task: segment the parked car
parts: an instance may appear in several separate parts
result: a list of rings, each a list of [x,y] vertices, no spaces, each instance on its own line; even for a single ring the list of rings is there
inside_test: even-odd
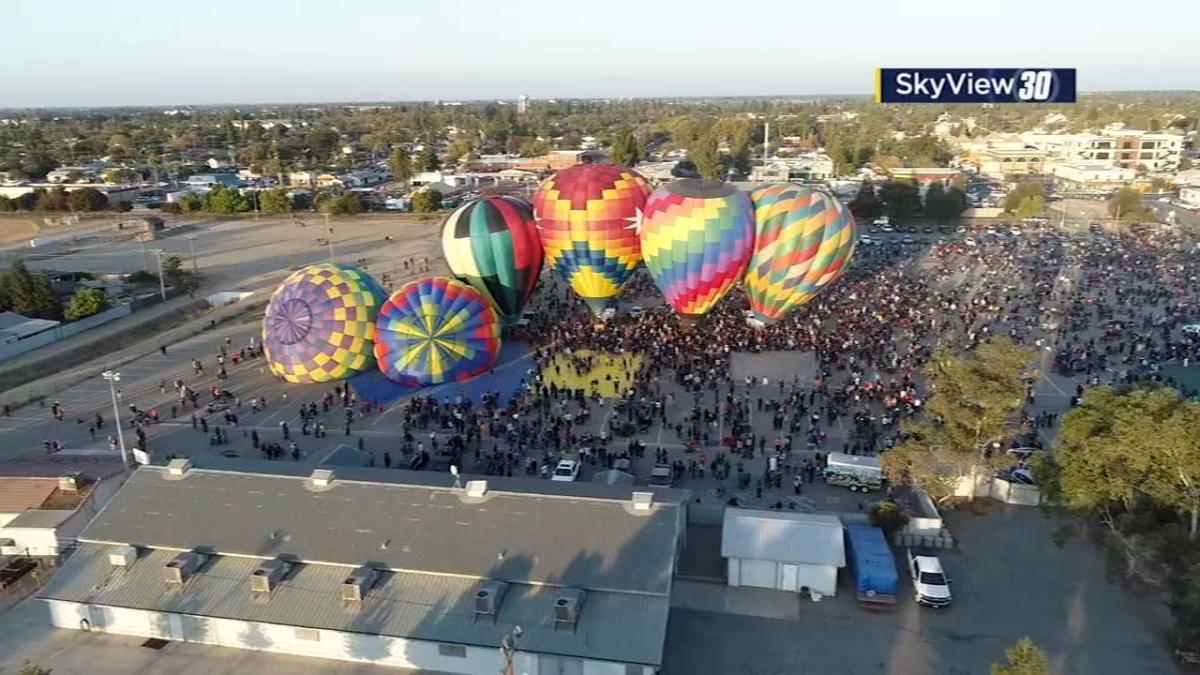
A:
[[[970,247],[974,247],[978,245],[976,240],[972,238],[968,237],[969,238],[964,239],[964,244]]]
[[[909,572],[913,582],[915,599],[918,604],[929,607],[938,608],[948,607],[951,603],[951,594],[948,580],[938,557],[934,556],[916,556],[910,548],[907,553]]]
[[[577,480],[580,468],[579,462],[575,460],[560,460],[557,465],[551,478],[552,481],[567,482],[573,482]]]
[[[666,464],[658,464],[652,469],[649,481],[649,485],[655,487],[671,487],[673,483],[673,473],[670,466]]]

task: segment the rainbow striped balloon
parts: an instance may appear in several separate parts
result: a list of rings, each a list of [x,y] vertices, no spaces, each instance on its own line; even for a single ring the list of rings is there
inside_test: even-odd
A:
[[[745,278],[745,287],[754,319],[763,324],[774,323],[796,308],[808,302],[843,274],[852,257],[856,240],[854,216],[836,198],[822,191],[789,184],[772,184],[760,187],[751,194],[756,216],[756,236],[753,254]]]
[[[490,369],[496,363],[501,344],[501,327],[499,314],[490,301],[474,288],[459,281],[442,278],[428,278],[408,283],[388,299],[380,309],[376,323],[376,337],[374,353],[381,371],[388,378],[409,386],[422,386],[469,379]]]
[[[609,164],[583,163],[564,169],[542,183],[534,197],[533,205],[539,233],[548,263],[598,315],[620,291],[642,258],[638,232],[645,202],[650,192],[646,181],[640,174],[623,167]]]
[[[641,234],[642,251],[648,270],[670,306],[679,314],[696,316],[706,314],[741,277],[749,260],[754,241],[754,213],[748,195],[718,180],[683,179],[660,187],[647,200]]]
[[[263,339],[264,355],[272,373],[291,383],[326,382],[345,378],[374,365],[372,346],[375,330],[376,312],[387,295],[376,281],[360,268],[348,265],[325,263],[306,267],[290,275],[272,294],[263,322]]]

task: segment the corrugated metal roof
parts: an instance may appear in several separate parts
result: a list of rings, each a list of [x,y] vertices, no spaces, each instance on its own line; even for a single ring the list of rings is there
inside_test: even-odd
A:
[[[221,553],[268,557],[285,554],[304,561],[357,565],[372,562],[391,569],[578,586],[586,589],[668,594],[683,506],[660,503],[648,513],[630,511],[627,499],[599,499],[490,490],[482,501],[467,502],[461,489],[339,480],[327,491],[312,491],[301,477],[191,470],[180,480],[168,480],[165,468],[146,466],[138,470],[81,535],[83,541],[114,542],[180,550],[205,549]]]
[[[845,566],[845,554],[842,522],[837,516],[828,515],[726,508],[722,531],[721,556],[727,558],[749,558],[807,564]]]
[[[28,509],[39,508],[57,488],[57,478],[4,478],[0,477],[0,513],[18,513]]]
[[[40,593],[39,598],[211,617],[493,647],[516,625],[522,626],[521,650],[654,666],[660,665],[670,603],[667,596],[588,591],[576,630],[554,627],[553,610],[556,588],[513,583],[504,597],[496,622],[475,619],[473,601],[477,580],[417,573],[385,573],[360,604],[342,605],[339,588],[348,571],[344,567],[316,564],[299,564],[265,601],[251,598],[249,576],[260,561],[250,558],[216,556],[181,587],[168,586],[162,579],[162,567],[176,555],[170,551],[144,551],[130,568],[112,567],[107,558],[112,546],[84,543]]]

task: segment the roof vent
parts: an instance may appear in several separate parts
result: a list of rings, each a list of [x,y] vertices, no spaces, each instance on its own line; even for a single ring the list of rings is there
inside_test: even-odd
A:
[[[251,591],[257,593],[267,595],[284,579],[291,567],[290,563],[279,558],[275,558],[262,562],[251,574]]]
[[[476,588],[475,597],[475,615],[476,621],[481,617],[489,618],[494,622],[498,614],[502,600],[508,588],[508,584],[497,580],[486,580]]]
[[[474,480],[466,482],[466,493],[469,498],[483,498],[487,491],[488,485],[487,480]]]
[[[355,602],[363,600],[378,578],[378,570],[365,566],[361,566],[350,573],[343,581],[341,595],[343,602]]]
[[[569,587],[560,589],[555,598],[554,607],[554,620],[556,629],[561,625],[571,626],[573,630],[577,624],[586,594],[582,589]]]
[[[58,490],[65,492],[74,493],[78,492],[80,486],[82,473],[78,471],[76,471],[58,477]]]
[[[168,476],[175,478],[182,478],[187,472],[193,468],[192,462],[186,458],[176,458],[171,460],[167,465],[167,470]]]
[[[184,584],[203,564],[206,558],[203,554],[192,551],[179,553],[173,560],[165,564],[163,568],[163,577],[165,582],[171,584]]]
[[[132,546],[127,545],[115,547],[109,554],[109,563],[114,567],[129,568],[137,559],[137,549]]]
[[[333,481],[334,473],[332,469],[315,469],[310,476],[310,480],[313,487],[324,488],[330,487]]]
[[[649,492],[633,492],[631,497],[632,503],[632,508],[636,511],[649,511],[653,503],[653,493]]]

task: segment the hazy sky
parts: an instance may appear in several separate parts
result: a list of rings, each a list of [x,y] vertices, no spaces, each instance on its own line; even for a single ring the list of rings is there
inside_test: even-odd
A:
[[[524,93],[536,97],[870,94],[875,67],[1077,67],[1080,90],[1139,89],[1200,89],[1200,65],[1195,31],[1200,23],[1200,1],[1168,0],[1143,7],[1106,0],[1083,3],[1036,0],[993,2],[865,0],[818,1],[792,0],[587,0],[583,1],[325,0],[128,0],[119,3],[90,0],[0,0],[1,107],[504,98]]]

